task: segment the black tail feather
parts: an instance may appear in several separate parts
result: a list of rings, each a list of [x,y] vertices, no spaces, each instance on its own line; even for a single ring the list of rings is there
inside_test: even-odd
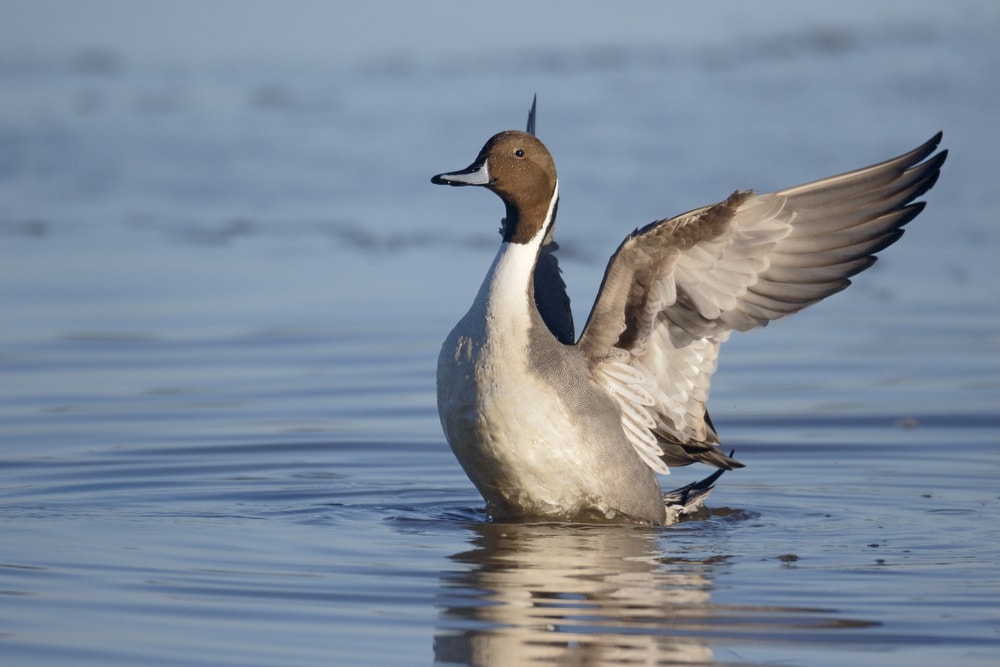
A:
[[[707,477],[674,490],[664,493],[664,501],[668,508],[674,510],[680,515],[692,513],[702,506],[709,493],[714,487],[715,483],[727,470],[720,468]],[[731,458],[735,453],[735,449],[728,454]]]

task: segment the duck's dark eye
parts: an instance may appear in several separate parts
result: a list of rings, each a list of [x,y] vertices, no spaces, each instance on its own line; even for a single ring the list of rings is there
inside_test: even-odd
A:
[[[515,156],[518,158],[523,158],[525,154],[524,150],[522,149],[517,149],[515,152]]]

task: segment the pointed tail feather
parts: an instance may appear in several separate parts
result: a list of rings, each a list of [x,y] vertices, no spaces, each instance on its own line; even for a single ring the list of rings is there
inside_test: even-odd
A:
[[[526,133],[535,136],[535,125],[537,102],[537,92],[533,97],[532,105],[530,109],[526,126]]]
[[[703,506],[705,500],[713,488],[715,483],[726,470],[720,469],[707,477],[674,490],[664,493],[663,497],[668,513],[676,520],[684,515],[694,513]],[[730,453],[730,457],[734,456],[734,451]]]

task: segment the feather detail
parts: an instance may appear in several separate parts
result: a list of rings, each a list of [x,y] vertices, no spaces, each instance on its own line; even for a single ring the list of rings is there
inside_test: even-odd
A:
[[[935,184],[948,151],[931,156],[941,139],[940,133],[915,150],[883,163],[769,194],[738,191],[720,203],[649,224],[628,236],[609,262],[600,291],[578,345],[587,358],[593,376],[621,406],[623,430],[643,460],[655,470],[700,461],[726,469],[742,465],[718,449],[718,439],[705,408],[719,347],[733,331],[748,331],[798,311],[847,287],[852,276],[874,264],[875,254],[900,238],[903,226],[923,209],[923,203],[910,203]]]

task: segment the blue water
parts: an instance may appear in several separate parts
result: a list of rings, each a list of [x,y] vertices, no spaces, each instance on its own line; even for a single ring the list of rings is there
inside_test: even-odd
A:
[[[996,177],[1000,13],[994,3],[722,3],[700,8],[651,3],[581,8],[576,4],[375,4],[347,9],[331,3],[174,3],[144,7],[110,0],[5,3],[0,37],[0,665],[254,665],[575,664],[992,665],[1000,661],[1000,253]],[[441,436],[433,396],[437,345],[470,301],[495,251],[501,204],[485,192],[432,187],[430,175],[466,165],[493,132],[520,126],[537,91],[540,133],[560,166],[562,263],[578,321],[584,321],[608,256],[633,227],[721,199],[735,188],[777,189],[891,157],[943,130],[951,155],[921,217],[849,290],[799,315],[725,344],[709,407],[722,438],[749,467],[724,475],[702,515],[667,529],[492,524]],[[677,486],[705,473],[691,466],[663,482]]]

